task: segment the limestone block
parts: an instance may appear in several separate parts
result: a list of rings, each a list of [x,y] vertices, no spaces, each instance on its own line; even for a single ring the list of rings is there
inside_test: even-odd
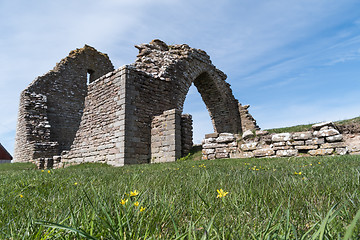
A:
[[[297,132],[293,133],[293,136],[292,136],[294,140],[307,140],[312,138],[312,133],[311,131],[308,131],[304,132]]]
[[[242,144],[240,148],[242,149],[240,150],[246,151],[250,151],[255,150],[258,144],[257,142],[250,142],[252,143],[248,143]]]
[[[211,134],[207,134],[206,133],[205,138],[217,138],[219,135],[219,133],[209,133]]]
[[[237,147],[237,142],[235,141],[233,142],[228,143],[228,147]]]
[[[336,142],[332,143],[325,143],[320,146],[320,148],[339,148],[346,147],[346,144],[343,142]]]
[[[221,133],[217,139],[216,138],[216,142],[220,143],[231,142],[235,140],[235,138],[234,134],[226,133]]]
[[[288,150],[280,150],[276,151],[276,156],[283,157],[297,156],[298,154],[298,150],[296,149],[290,149]]]
[[[348,148],[346,147],[342,148],[335,148],[335,152],[340,155],[344,155],[348,153]]]
[[[276,151],[277,150],[284,150],[293,149],[293,147],[291,146],[280,146],[278,147],[274,147],[272,148]]]
[[[343,140],[343,135],[341,134],[336,135],[327,137],[326,136],[326,141],[331,142],[338,142]]]
[[[334,126],[333,122],[329,121],[325,122],[324,122],[312,125],[312,129],[316,130],[320,130],[321,128],[326,126],[330,127],[334,127]]]
[[[330,129],[326,130],[314,131],[313,135],[316,137],[327,137],[331,136],[338,135],[340,134],[338,130],[334,129]]]
[[[313,156],[318,156],[331,155],[333,153],[334,149],[330,148],[332,149],[322,149],[310,150],[308,153]]]
[[[295,149],[302,150],[311,150],[316,149],[319,147],[316,145],[306,145],[302,146],[295,146]]]
[[[286,142],[274,142],[273,145],[275,147],[286,146]]]
[[[203,155],[206,155],[215,153],[215,149],[203,149],[202,152]]]
[[[230,153],[230,158],[252,158],[254,157],[254,153],[252,152],[238,152],[236,153]]]
[[[261,149],[258,149],[253,151],[255,157],[261,157],[272,156],[276,153],[275,152],[273,149],[269,148],[265,148]]]
[[[314,138],[312,139],[306,140],[305,143],[307,145],[317,145],[325,143],[325,138]]]
[[[246,140],[247,139],[254,137],[254,135],[252,131],[250,130],[248,130],[244,132],[242,136],[242,139]]]
[[[209,148],[215,148],[219,145],[216,143],[206,143],[208,144],[204,144],[203,143],[202,148],[206,148],[204,149]]]
[[[280,133],[278,134],[274,134],[272,137],[272,141],[274,142],[289,141],[291,139],[292,135],[291,133]]]
[[[215,149],[216,153],[228,153],[229,151],[229,149],[225,148],[217,148]]]
[[[228,158],[229,157],[229,153],[227,152],[218,152],[220,153],[216,153],[216,159],[223,158]]]
[[[291,140],[289,141],[287,141],[286,144],[290,146],[300,146],[305,145],[305,142],[302,140],[295,141]]]
[[[265,130],[256,130],[255,132],[256,136],[263,136],[269,134],[269,132]]]

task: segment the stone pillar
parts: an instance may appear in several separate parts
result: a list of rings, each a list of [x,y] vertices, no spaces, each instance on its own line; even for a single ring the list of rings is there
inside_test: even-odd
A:
[[[193,143],[193,129],[192,122],[193,124],[192,117],[190,114],[184,114],[182,115],[181,116],[181,153],[182,157],[186,156],[190,151],[192,147]]]
[[[153,118],[151,126],[151,163],[172,162],[181,157],[181,112],[176,109],[170,109],[172,110],[165,111],[160,115]]]

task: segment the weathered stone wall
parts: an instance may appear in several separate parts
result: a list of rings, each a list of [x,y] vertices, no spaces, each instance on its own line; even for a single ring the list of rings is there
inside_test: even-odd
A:
[[[193,143],[193,125],[192,116],[189,114],[184,114],[182,115],[181,116],[181,156],[183,157],[187,155],[190,151],[192,149]]]
[[[164,112],[163,114],[154,117],[152,121],[151,136],[151,163],[172,162],[181,157],[181,122],[181,113],[178,109],[173,109]]]
[[[58,143],[50,141],[50,131],[51,127],[47,117],[47,98],[45,95],[39,94],[25,90],[21,94],[18,123],[17,128],[15,161],[20,162],[26,162],[30,161],[35,163],[35,159],[40,158],[48,158],[58,154]]]
[[[245,105],[243,106],[239,103],[238,105],[241,118],[242,128],[242,132],[244,132],[248,130],[260,130],[260,128],[257,124],[255,119],[253,117],[249,112],[248,110],[250,106],[251,105]]]
[[[33,124],[31,118],[35,117],[40,114],[48,121],[47,126],[50,126],[50,141],[58,144],[57,155],[64,150],[69,150],[79,126],[84,107],[84,100],[87,93],[87,74],[89,74],[89,81],[91,82],[114,69],[107,55],[99,52],[93,48],[85,45],[84,48],[70,52],[69,56],[59,62],[54,69],[34,80],[25,91],[31,94],[42,95],[46,97],[46,109],[38,107],[31,110],[30,117],[26,104],[22,101],[27,101],[24,92],[21,96],[18,120],[18,127],[14,161],[33,161],[31,152],[35,145],[43,143],[44,139],[39,135],[34,141],[34,131],[32,131],[32,135],[28,135],[29,131],[24,131],[28,125]],[[46,137],[45,141],[49,141]],[[38,115],[37,110],[40,111]]]
[[[274,157],[288,157],[302,155],[316,156],[329,155],[343,155],[349,153],[349,149],[346,142],[343,140],[343,136],[336,128],[332,122],[327,122],[323,123],[312,125],[312,131],[288,133],[270,134],[266,131],[256,131],[254,135],[251,131],[246,131],[241,137],[230,133],[214,134],[207,135],[202,144],[203,150],[203,159],[230,158]]]
[[[125,93],[126,67],[123,67],[113,72],[109,73],[93,82],[88,85],[88,94],[85,99],[85,104],[84,113],[81,119],[81,123],[70,151],[62,156],[62,164],[76,164],[90,162],[98,162],[107,163],[111,165],[120,166],[124,164],[125,135],[124,131],[125,125]]]

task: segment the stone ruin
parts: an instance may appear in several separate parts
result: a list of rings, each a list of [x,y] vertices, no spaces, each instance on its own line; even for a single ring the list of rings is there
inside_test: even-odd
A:
[[[14,162],[34,162],[42,169],[89,162],[101,162],[116,166],[121,166],[126,164],[151,163],[174,161],[189,152],[192,146],[192,119],[190,114],[182,114],[183,105],[191,84],[195,85],[207,107],[216,133],[240,134],[245,131],[259,129],[256,122],[248,112],[248,106],[242,106],[235,98],[226,80],[227,76],[213,65],[208,55],[204,51],[192,48],[185,44],[169,46],[160,40],[154,40],[148,44],[137,45],[139,52],[135,63],[121,67],[115,70],[108,56],[88,46],[73,51],[56,65],[54,69],[36,79],[21,93],[16,138]]]
[[[356,154],[360,154],[360,149],[358,143],[352,144],[351,141],[355,136],[350,137],[342,134],[332,122],[326,122],[313,125],[310,131],[287,133],[275,133],[271,134],[267,131],[258,130],[254,131],[247,130],[241,135],[229,133],[217,133],[207,134],[202,143],[202,159],[233,158],[273,157],[313,156],[335,155]]]

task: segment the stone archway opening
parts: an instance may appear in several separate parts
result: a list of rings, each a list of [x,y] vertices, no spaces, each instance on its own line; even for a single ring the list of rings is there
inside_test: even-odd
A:
[[[188,113],[192,115],[193,125],[193,144],[195,145],[200,144],[203,139],[205,135],[213,131],[213,125],[208,111],[206,105],[203,100],[200,93],[197,89],[193,83],[190,87],[183,106],[183,113]]]

